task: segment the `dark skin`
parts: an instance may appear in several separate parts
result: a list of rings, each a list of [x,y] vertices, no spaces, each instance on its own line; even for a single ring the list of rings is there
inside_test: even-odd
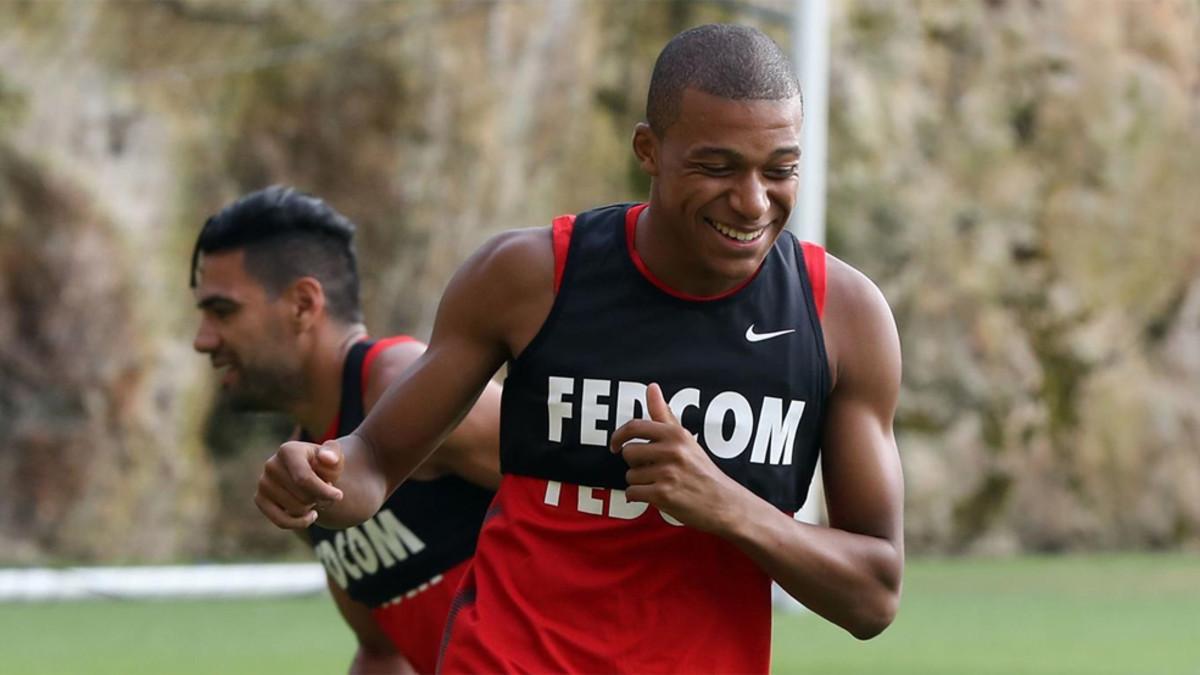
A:
[[[824,333],[833,381],[821,454],[830,527],[800,524],[725,475],[668,410],[656,385],[647,392],[651,419],[631,421],[613,433],[612,448],[629,463],[627,499],[647,502],[688,525],[723,538],[741,549],[798,601],[862,640],[875,636],[890,624],[898,610],[904,555],[902,533],[903,481],[892,427],[900,383],[900,348],[896,327],[883,295],[864,275],[829,255]],[[271,460],[289,488],[320,504],[320,522],[336,527],[357,524],[372,514],[387,493],[415,470],[503,362],[523,351],[543,323],[553,303],[553,255],[549,229],[511,231],[492,239],[461,268],[443,295],[429,349],[403,379],[394,383],[371,416],[351,435],[324,446],[288,442]],[[682,95],[680,119],[660,134],[639,124],[632,139],[635,155],[652,180],[649,204],[637,223],[635,245],[650,271],[671,286],[691,295],[710,296],[736,287],[755,273],[780,233],[795,202],[801,118],[800,99],[732,101],[689,89]],[[272,521],[282,527],[302,527],[317,514]],[[422,416],[405,414],[419,400]],[[624,445],[635,437],[649,443]]]
[[[339,322],[329,315],[320,281],[311,277],[298,278],[274,299],[245,269],[243,250],[235,249],[203,255],[195,294],[201,318],[194,341],[194,349],[211,357],[215,367],[225,369],[221,383],[227,394],[253,408],[278,410],[291,416],[301,428],[324,431],[330,425],[339,410],[342,369],[349,347],[367,335],[363,325]],[[499,387],[491,383],[477,404],[413,477],[426,481],[451,472],[494,490],[499,485],[498,446]],[[414,672],[373,619],[370,608],[351,599],[345,590],[330,579],[327,584],[338,608],[359,642],[350,670],[352,674]],[[403,342],[386,349],[371,364],[363,408],[372,410],[390,383],[421,357],[424,348],[417,342]],[[311,512],[316,501],[308,501],[263,475],[255,502],[264,513],[301,514]]]

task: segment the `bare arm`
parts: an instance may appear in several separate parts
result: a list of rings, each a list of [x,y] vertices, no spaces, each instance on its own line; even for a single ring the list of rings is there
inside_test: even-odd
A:
[[[351,599],[347,593],[334,582],[327,577],[329,590],[339,611],[356,636],[358,647],[349,669],[350,675],[391,674],[414,673],[413,668],[382,631],[372,616],[370,608]]]
[[[689,525],[715,534],[733,542],[791,594],[810,609],[863,640],[877,635],[892,622],[898,607],[903,561],[902,522],[903,485],[892,423],[900,382],[900,354],[897,332],[885,300],[870,281],[838,260],[830,258],[826,337],[837,378],[827,414],[822,457],[831,527],[812,526],[795,520],[723,474],[676,421],[656,385],[647,393],[651,420],[633,420],[613,435],[613,447],[630,463],[628,499],[650,502]],[[621,447],[633,437],[652,442]]]
[[[472,408],[423,465],[417,478],[424,478],[451,473],[489,489],[497,489],[500,480],[499,465],[499,417],[501,389],[495,382],[489,382]],[[364,401],[368,413],[389,388],[391,383],[401,378],[406,370],[418,360],[425,350],[424,345],[415,341],[398,343],[384,351],[372,365]]]
[[[371,615],[371,610],[366,606],[353,600],[332,578],[326,575],[327,586],[339,612],[356,637],[357,649],[348,671],[350,675],[390,674],[405,675],[415,672],[404,656],[397,651],[393,643],[380,629],[378,624]],[[307,531],[297,529],[294,533],[310,547],[312,543]]]
[[[755,560],[788,592],[814,611],[864,640],[876,635],[890,624],[898,609],[904,556],[902,531],[903,481],[892,424],[900,385],[900,347],[895,325],[884,298],[868,279],[831,257],[826,331],[836,357],[836,384],[830,399],[823,442],[822,463],[830,524],[828,528],[802,524],[763,505],[753,505],[754,515],[740,519],[742,527],[734,530],[732,539]]]
[[[378,511],[388,495],[431,455],[469,411],[488,386],[491,377],[506,359],[523,349],[545,319],[553,300],[553,254],[548,229],[509,232],[492,239],[459,269],[443,296],[428,349],[388,389],[355,432],[323,446],[294,442],[284,444],[267,463],[256,500],[264,514],[281,528],[306,527],[317,519],[325,527],[342,528],[361,523]]]

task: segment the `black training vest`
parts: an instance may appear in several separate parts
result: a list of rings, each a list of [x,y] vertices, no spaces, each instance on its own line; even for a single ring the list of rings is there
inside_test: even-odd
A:
[[[645,276],[633,263],[626,236],[627,203],[581,213],[575,220],[560,288],[546,322],[522,354],[510,364],[502,397],[501,462],[503,472],[596,487],[626,489],[626,462],[606,447],[612,431],[631,417],[645,417],[644,386],[657,381],[677,416],[724,472],[779,509],[794,513],[804,502],[816,464],[830,380],[819,318],[800,247],[789,231],[781,233],[754,279],[730,296],[709,300],[687,300],[668,293]]]
[[[313,525],[307,531],[314,549],[329,575],[356,601],[371,607],[378,607],[399,599],[422,584],[473,556],[484,514],[494,493],[450,473],[433,481],[408,480],[392,493],[378,513],[365,523],[345,530],[331,530]],[[350,434],[365,418],[363,402],[363,362],[373,342],[363,341],[352,346],[344,364],[337,436]],[[305,430],[302,441],[312,437]]]

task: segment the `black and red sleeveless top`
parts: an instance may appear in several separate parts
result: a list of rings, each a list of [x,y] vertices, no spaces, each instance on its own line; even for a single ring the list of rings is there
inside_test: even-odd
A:
[[[339,531],[310,525],[307,532],[316,554],[330,576],[354,600],[370,607],[383,607],[414,594],[447,570],[471,558],[484,515],[493,497],[493,492],[451,474],[430,481],[408,480],[392,493],[376,515],[360,525]],[[344,363],[339,414],[325,435],[314,442],[321,442],[351,433],[365,418],[363,400],[368,374],[373,360],[387,347],[413,338],[400,336],[377,341],[362,341],[352,346]],[[301,440],[308,440],[312,437],[305,431]]]
[[[502,483],[447,628],[442,666],[446,672],[767,672],[770,661],[770,579],[747,556],[723,539],[684,527],[665,512],[625,499],[627,463],[608,449],[610,433],[633,417],[645,417],[645,386],[657,381],[675,414],[719,468],[766,501],[789,513],[803,505],[816,464],[830,380],[820,320],[824,291],[824,251],[782,232],[755,276],[739,288],[716,298],[690,298],[660,283],[645,267],[633,246],[637,218],[644,206],[615,205],[554,222],[558,293],[546,321],[524,352],[510,364],[503,394],[501,432]]]

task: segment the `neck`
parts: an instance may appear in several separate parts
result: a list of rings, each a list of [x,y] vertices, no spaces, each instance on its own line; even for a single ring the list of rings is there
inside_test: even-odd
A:
[[[686,242],[676,241],[675,234],[678,230],[659,221],[661,215],[655,210],[653,196],[649,205],[639,215],[634,238],[634,247],[645,265],[656,278],[677,292],[701,298],[718,296],[743,284],[746,280],[725,278],[706,273],[702,260],[688,260]]]
[[[304,395],[288,411],[293,420],[310,434],[316,436],[324,433],[336,418],[341,404],[341,389],[344,364],[350,349],[357,342],[367,337],[366,327],[358,323],[349,325],[329,325],[314,332],[312,348],[304,367],[305,380]]]

